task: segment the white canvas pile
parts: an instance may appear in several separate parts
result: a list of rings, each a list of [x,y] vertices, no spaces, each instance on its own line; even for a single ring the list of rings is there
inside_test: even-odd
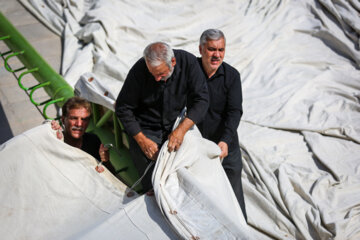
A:
[[[164,216],[184,239],[261,239],[256,232],[252,232],[247,226],[239,205],[230,184],[222,167],[221,162],[219,157],[220,151],[216,144],[203,138],[197,128],[195,127],[186,134],[181,148],[176,152],[169,153],[167,149],[167,141],[163,146],[160,151],[155,167],[152,179],[157,202]]]
[[[198,1],[136,0],[59,1],[21,0],[64,38],[64,53],[62,74],[71,85],[76,87],[80,94],[111,109],[129,69],[142,54],[142,50],[148,43],[159,40],[168,42],[172,47],[185,49],[198,56],[198,39],[203,30],[210,28],[219,28],[225,33],[227,40],[225,61],[237,68],[242,76],[244,114],[238,131],[243,154],[244,170],[243,177],[248,224],[270,238],[287,239],[360,239],[360,118],[360,76],[359,65],[360,3],[355,0],[312,0],[228,1],[202,0]]]
[[[240,236],[244,239],[249,235],[249,229],[246,225],[239,207],[217,156],[219,151],[205,148],[194,157],[186,156],[190,161],[180,163],[176,159],[182,160],[184,153],[189,154],[194,151],[187,151],[193,146],[209,145],[213,143],[202,138],[198,132],[190,131],[187,135],[182,152],[166,156],[167,146],[163,148],[158,164],[169,171],[163,171],[160,166],[154,175],[156,179],[160,179],[165,188],[174,188],[173,177],[167,176],[187,176],[187,186],[180,184],[176,192],[171,191],[172,195],[167,197],[168,202],[177,210],[178,216],[183,222],[173,228],[166,221],[161,212],[169,214],[166,206],[160,210],[154,197],[135,195],[131,197],[126,196],[129,189],[116,178],[108,170],[100,174],[95,171],[96,160],[86,153],[70,146],[57,139],[49,123],[30,130],[4,143],[0,148],[0,157],[1,161],[0,178],[2,185],[0,189],[1,202],[0,209],[0,234],[3,239],[160,239],[178,239],[182,237],[195,236],[205,239],[214,236],[220,239],[233,239]],[[227,202],[227,207],[218,204],[208,205],[217,189],[221,189],[220,202]],[[211,176],[197,174],[195,180],[192,176],[202,171],[204,173],[208,166],[213,166],[214,170]],[[156,193],[161,195],[165,193],[164,188],[157,186],[163,190],[154,189]],[[203,212],[196,209],[203,204]],[[211,185],[206,184],[212,180],[217,182]],[[172,223],[177,221],[167,219]],[[212,193],[208,197],[205,193]],[[199,188],[195,191],[195,185]]]
[[[16,137],[1,145],[0,150],[0,158],[1,162],[0,177],[1,184],[0,193],[0,217],[1,221],[0,234],[2,239],[155,239],[167,239],[174,238],[174,234],[163,218],[154,199],[143,196],[126,197],[126,187],[107,170],[100,174],[95,171],[96,160],[86,153],[76,148],[72,147],[57,139],[50,125],[46,124],[30,130]]]

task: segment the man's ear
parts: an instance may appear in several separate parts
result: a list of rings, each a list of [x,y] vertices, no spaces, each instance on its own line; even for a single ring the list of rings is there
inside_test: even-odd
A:
[[[63,116],[61,116],[61,122],[64,126],[65,121],[65,117]]]
[[[171,60],[171,64],[173,68],[176,64],[176,59],[174,56]]]
[[[199,46],[199,52],[201,56],[202,54],[202,48],[200,44]]]

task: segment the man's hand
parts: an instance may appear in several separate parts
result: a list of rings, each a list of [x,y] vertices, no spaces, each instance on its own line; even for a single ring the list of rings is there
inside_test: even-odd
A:
[[[218,144],[219,148],[220,146],[221,152],[220,156],[219,156],[221,160],[225,158],[228,154],[228,146],[226,142],[220,141]]]
[[[54,120],[53,121],[52,119],[51,124],[52,129],[58,131],[56,132],[57,138],[61,140],[63,138],[62,129],[62,128],[58,122]]]
[[[141,132],[138,133],[138,134],[134,136],[134,138],[140,147],[143,152],[146,156],[148,158],[152,160],[156,160],[159,152],[158,146],[155,142],[148,138]]]
[[[175,150],[176,151],[179,149],[183,141],[184,137],[186,133],[194,124],[194,123],[191,119],[187,118],[185,118],[178,126],[173,132],[172,131],[168,137],[169,140],[168,145],[168,151],[171,152]]]
[[[99,150],[99,152],[100,158],[102,162],[106,162],[109,161],[109,149],[102,144],[101,143]]]
[[[101,163],[105,162],[109,161],[109,151],[108,151],[109,149],[102,144],[101,144],[99,149],[99,153],[101,161],[102,162],[100,163],[95,167],[96,171],[100,173],[104,171],[104,168]]]
[[[185,133],[182,129],[176,128],[173,132],[172,131],[168,137],[169,140],[168,145],[168,150],[169,152],[176,151],[179,149],[183,141],[184,136],[186,132]]]

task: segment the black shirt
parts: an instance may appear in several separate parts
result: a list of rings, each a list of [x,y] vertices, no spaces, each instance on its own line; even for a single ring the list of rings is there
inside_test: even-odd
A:
[[[176,64],[172,75],[166,82],[162,81],[157,82],[147,68],[144,58],[139,59],[129,72],[122,88],[116,101],[116,113],[124,126],[125,129],[130,136],[134,136],[143,130],[170,132],[174,122],[185,106],[187,106],[187,115],[193,122],[197,123],[202,119],[206,112],[208,107],[208,93],[205,76],[203,74],[195,56],[183,50],[174,50],[176,60]]]
[[[91,155],[96,159],[99,161],[101,161],[99,153],[99,150],[101,143],[100,139],[94,134],[90,133],[84,133],[83,138],[83,140],[81,150],[82,150]]]
[[[217,143],[220,141],[224,141],[228,144],[229,150],[235,147],[239,147],[237,129],[243,112],[242,107],[242,92],[240,76],[238,71],[227,63],[223,62],[211,78],[207,79],[207,83],[209,92],[209,108],[203,121],[197,125],[204,138],[206,138]],[[201,58],[197,58],[201,66],[204,76],[207,76],[201,62]]]
[[[100,139],[94,134],[90,133],[85,133],[84,132],[82,145],[81,149],[92,156],[100,162],[101,160],[99,153],[99,150],[101,143]],[[116,175],[116,172],[114,168],[111,164],[110,161],[106,161],[108,162],[104,162],[103,164],[109,171],[115,175]]]

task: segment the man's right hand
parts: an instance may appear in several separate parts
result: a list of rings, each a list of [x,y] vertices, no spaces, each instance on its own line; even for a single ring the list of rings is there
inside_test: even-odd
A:
[[[134,138],[140,147],[143,152],[146,156],[148,158],[152,160],[156,160],[159,152],[158,146],[155,142],[148,138],[141,132],[138,133],[138,134],[134,136]]]
[[[53,121],[52,119],[51,124],[52,129],[57,131],[56,134],[57,134],[57,138],[61,140],[63,138],[62,129],[62,128],[58,122],[54,120]]]
[[[53,130],[62,130],[61,126],[60,125],[56,120],[52,120],[51,122],[51,126]]]

